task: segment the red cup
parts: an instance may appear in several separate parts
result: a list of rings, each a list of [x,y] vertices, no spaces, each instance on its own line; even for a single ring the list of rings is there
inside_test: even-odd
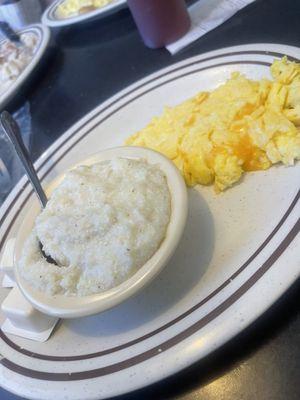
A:
[[[185,0],[127,0],[127,2],[139,31],[146,46],[153,48],[163,47],[175,41],[184,35],[190,29],[190,19],[186,5]]]

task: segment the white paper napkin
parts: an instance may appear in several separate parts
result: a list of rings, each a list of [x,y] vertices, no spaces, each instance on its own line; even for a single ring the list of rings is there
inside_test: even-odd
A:
[[[211,30],[223,23],[241,9],[256,0],[200,0],[188,9],[191,19],[191,27],[188,33],[178,40],[167,46],[166,47],[168,51],[172,54],[176,53]]]
[[[8,288],[15,287],[16,285],[14,278],[14,256],[15,238],[11,238],[6,241],[0,260],[0,272],[4,272],[4,275],[2,283],[2,287]]]

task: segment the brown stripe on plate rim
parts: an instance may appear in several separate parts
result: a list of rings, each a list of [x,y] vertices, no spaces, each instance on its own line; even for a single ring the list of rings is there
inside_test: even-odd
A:
[[[179,70],[208,61],[215,59],[229,56],[249,54],[255,54],[278,57],[282,57],[286,55],[277,52],[248,50],[250,51],[240,51],[225,53],[218,55],[212,56],[199,60],[194,61],[172,69],[159,75],[149,79],[145,82],[136,87],[133,88],[108,104],[95,115],[78,127],[72,134],[63,140],[59,147],[53,150],[45,159],[37,169],[38,173],[41,169],[58,150],[66,144],[68,140],[69,140],[81,130],[83,126],[88,124],[94,119],[100,115],[113,105],[129,95],[135,91],[152,82],[165,76],[173,73]],[[24,190],[29,184],[28,180],[25,184],[25,187],[21,188],[12,202],[8,208],[11,208],[17,199],[23,189]],[[288,56],[289,59],[293,61],[300,61],[299,59],[291,56]],[[0,220],[0,226],[6,217],[7,211]],[[3,245],[3,239],[0,243],[0,250]],[[251,62],[255,64],[259,64],[259,62]],[[271,63],[265,63],[270,67]],[[100,121],[96,126],[97,126],[102,122]],[[215,65],[210,66],[212,69]]]
[[[283,253],[299,232],[300,230],[300,218],[293,227],[277,248],[255,273],[239,288],[223,302],[208,314],[186,329],[163,343],[135,356],[120,362],[103,367],[91,370],[71,373],[56,373],[33,370],[16,364],[5,358],[0,361],[3,366],[21,375],[36,379],[48,381],[75,381],[96,378],[118,372],[134,366],[168,350],[197,332],[219,316],[242,297],[247,291],[253,287],[258,280],[267,272]]]
[[[219,66],[223,66],[237,64],[249,64],[270,66],[270,64],[268,63],[256,61],[237,61],[233,62],[221,63],[191,71],[174,77],[152,87],[137,95],[120,106],[96,123],[86,131],[63,152],[54,163],[51,164],[49,168],[40,178],[41,182],[46,177],[63,157],[75,146],[82,140],[93,130],[122,108],[139,98],[157,88],[180,78],[191,75],[194,73],[201,72],[208,69]],[[33,190],[31,190],[27,197],[22,202],[8,227],[2,237],[0,244],[0,249],[1,249],[6,240],[12,226],[28,199],[33,194]],[[38,172],[52,156],[70,139],[83,127],[81,126],[69,137],[64,140],[58,148],[46,158],[37,170]],[[21,189],[16,195],[10,206],[8,206],[6,211],[0,221],[0,226],[15,203],[21,194]],[[100,112],[84,123],[86,125],[124,97],[122,97],[106,107]],[[29,184],[28,180],[24,186],[23,184],[23,191]]]
[[[161,83],[141,93],[120,106],[97,123],[94,125],[73,143],[50,167],[47,172],[43,175],[41,179],[43,179],[55,166],[64,156],[67,152],[77,144],[81,140],[89,134],[94,128],[102,123],[112,115],[117,112],[128,104],[133,101],[152,90],[165,84],[185,76],[191,75],[191,74],[212,68],[218,66],[237,64],[260,64],[269,66],[271,64],[257,61],[235,61],[233,62],[222,63],[202,68],[179,75]],[[31,191],[20,206],[17,212],[14,216],[3,237],[0,247],[4,242],[9,232],[17,217],[24,205],[28,200],[29,196],[33,193]],[[224,282],[221,286],[219,290],[214,295],[218,293],[224,287],[229,283]],[[3,333],[0,330],[0,337]],[[32,356],[33,353],[29,351]],[[91,120],[95,118],[95,115]],[[43,355],[39,355],[39,359],[40,357]],[[237,272],[235,278],[238,274]],[[86,124],[90,122],[88,121]],[[79,127],[77,131],[80,129]],[[240,272],[244,269],[243,268]]]
[[[285,55],[277,52],[261,51],[256,51],[240,51],[234,52],[224,53],[188,63],[179,67],[176,67],[155,77],[149,79],[145,82],[125,93],[110,103],[102,109],[95,115],[94,115],[87,121],[82,125],[81,125],[69,136],[60,144],[59,148],[54,149],[45,159],[36,171],[39,171],[60,148],[65,145],[66,142],[80,131],[83,127],[85,125],[89,123],[98,116],[112,106],[135,91],[152,82],[162,77],[170,74],[182,69],[208,61],[219,58],[236,55],[251,54],[268,55],[266,56],[282,57]],[[300,60],[292,56],[288,56],[289,59],[293,61],[300,61]],[[6,216],[7,215],[3,215],[0,221],[0,227]],[[26,184],[25,189],[29,183],[27,180]],[[1,241],[0,246],[0,250],[3,243]],[[268,63],[266,64],[269,66],[272,64]],[[19,195],[20,191],[16,194]],[[212,68],[215,66],[209,66]]]
[[[247,260],[243,265],[216,289],[195,305],[177,317],[156,329],[140,337],[118,346],[108,349],[83,355],[71,356],[53,356],[36,353],[19,346],[7,337],[4,332],[0,329],[0,337],[5,343],[18,352],[30,357],[43,360],[60,362],[84,360],[104,356],[119,351],[148,339],[153,336],[167,329],[183,319],[198,309],[205,304],[233,281],[257,256],[266,246],[275,235],[286,220],[299,200],[300,196],[300,190],[299,190],[289,207],[279,222],[265,240],[251,256]]]
[[[86,132],[61,155],[55,163],[51,165],[48,171],[40,178],[43,179],[69,150],[73,147],[96,127],[116,112],[126,105],[152,90],[169,82],[194,73],[219,66],[235,64],[259,64],[269,66],[270,63],[255,61],[234,61],[232,62],[222,63],[198,69],[175,77],[161,83],[147,90],[133,98],[115,110],[92,127]],[[235,52],[219,55],[202,60],[195,61],[162,74],[160,76],[152,78],[146,82],[128,92],[109,104],[97,114],[83,124],[87,124],[98,116],[111,106],[130,94],[149,83],[158,79],[163,76],[170,74],[177,70],[185,68],[191,65],[198,64],[207,60],[231,55],[255,53],[270,55],[272,52],[251,51],[245,52]],[[0,249],[8,234],[20,211],[32,193],[31,191],[22,203],[18,209],[4,235],[0,245]],[[232,278],[226,281],[205,299],[201,303],[201,305],[208,301],[212,297],[225,287],[230,282]],[[233,274],[234,278],[245,269],[254,258],[251,258]],[[20,347],[8,339],[0,329],[0,337],[8,343],[12,347],[16,346],[15,350]],[[66,138],[64,142],[62,142],[61,147],[83,127],[81,125],[70,137]],[[51,156],[56,153],[58,149],[55,149],[43,162],[40,166],[39,169],[46,163]],[[19,196],[21,191],[18,194],[14,199],[8,208],[11,208]],[[22,349],[24,351],[29,352],[26,354],[33,357],[35,353]],[[48,357],[40,354],[36,354],[36,358]],[[283,56],[283,54],[278,53],[274,53],[271,55]],[[28,182],[23,186],[22,190],[27,186]],[[4,219],[9,210],[7,208]],[[144,336],[153,336],[151,333]],[[158,328],[160,331],[167,328],[161,328],[163,329]],[[88,359],[92,357],[92,355],[88,355]],[[108,350],[104,351],[106,355]],[[262,250],[258,251],[258,252],[255,256]],[[118,351],[113,349],[112,349],[112,351]]]
[[[65,18],[61,19],[55,17],[55,12],[56,14],[57,9],[61,3],[63,3],[64,0],[60,0],[62,1],[56,1],[51,5],[49,10],[47,14],[48,14],[48,16],[49,20],[53,21],[64,20]],[[66,18],[66,19],[70,19],[68,18]]]

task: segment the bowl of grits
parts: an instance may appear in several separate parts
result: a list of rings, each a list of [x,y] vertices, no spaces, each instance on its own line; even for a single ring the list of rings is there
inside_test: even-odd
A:
[[[47,314],[65,318],[79,317],[98,313],[116,305],[138,292],[156,276],[166,264],[176,248],[184,229],[187,213],[187,193],[185,183],[178,169],[164,156],[152,150],[132,146],[115,148],[105,150],[80,163],[52,182],[47,191],[49,201],[42,211],[35,201],[18,231],[14,258],[16,280],[22,292],[35,308]],[[46,256],[57,262],[52,264]]]

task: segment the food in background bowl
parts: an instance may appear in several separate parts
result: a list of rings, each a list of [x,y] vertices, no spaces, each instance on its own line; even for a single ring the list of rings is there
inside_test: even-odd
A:
[[[80,166],[68,172],[62,182],[53,192],[46,207],[36,219],[35,226],[24,246],[18,267],[21,275],[33,288],[52,295],[61,294],[69,296],[84,296],[105,291],[120,284],[131,276],[152,257],[165,237],[171,214],[171,197],[166,177],[160,168],[156,165],[140,159],[117,158],[112,160],[105,160],[90,166]],[[50,264],[40,252],[39,242],[41,242],[44,252],[55,260],[59,265]]]
[[[18,77],[27,66],[30,62],[33,56],[37,46],[37,37],[35,34],[28,32],[20,35],[21,41],[24,44],[19,46],[12,42],[8,40],[3,41],[0,46],[0,93],[4,92]]]
[[[68,18],[76,16],[84,13],[93,11],[99,8],[101,8],[109,4],[113,0],[64,0],[57,8],[57,9],[56,13],[59,18]]]

